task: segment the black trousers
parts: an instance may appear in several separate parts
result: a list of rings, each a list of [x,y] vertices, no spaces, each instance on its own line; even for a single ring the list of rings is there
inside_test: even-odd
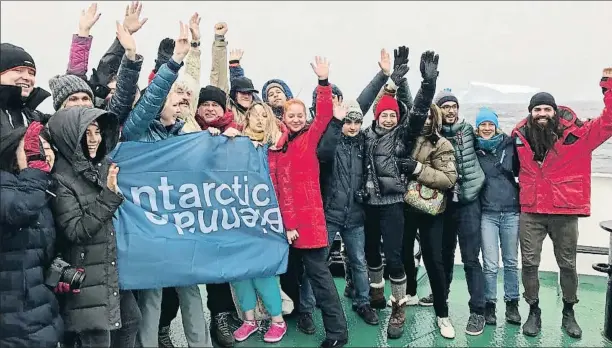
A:
[[[179,307],[179,300],[178,295],[175,288],[163,288],[159,328],[160,330],[165,327],[170,326],[171,322],[175,319],[178,313]]]
[[[316,302],[322,313],[323,322],[326,333],[326,338],[333,340],[343,340],[348,338],[347,324],[346,319],[335,284],[327,263],[328,255],[329,251],[327,247],[315,249],[299,249],[290,247],[288,266],[287,272],[281,276],[281,287],[286,294],[293,300],[297,308],[299,307],[300,293],[300,282],[304,271],[305,271],[313,291]]]

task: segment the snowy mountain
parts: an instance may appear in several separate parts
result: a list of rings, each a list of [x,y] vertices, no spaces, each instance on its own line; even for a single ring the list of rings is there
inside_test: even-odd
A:
[[[519,103],[521,104],[528,103],[529,99],[536,93],[540,91],[540,88],[526,86],[493,84],[473,81],[469,85],[466,91],[458,93],[457,97],[461,103],[468,104],[510,104]]]

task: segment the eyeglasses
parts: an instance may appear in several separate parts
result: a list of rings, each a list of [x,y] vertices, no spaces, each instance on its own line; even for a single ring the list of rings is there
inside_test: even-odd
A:
[[[454,105],[445,105],[441,107],[442,110],[447,111],[454,110],[454,111],[458,110],[458,105],[456,104],[452,104]]]

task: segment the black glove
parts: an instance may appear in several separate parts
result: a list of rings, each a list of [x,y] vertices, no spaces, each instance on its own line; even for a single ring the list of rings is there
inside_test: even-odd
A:
[[[417,161],[410,157],[408,158],[397,159],[397,165],[399,169],[401,174],[410,175],[412,175],[416,169],[417,165]]]
[[[401,65],[407,65],[408,63],[409,48],[405,46],[399,46],[398,48],[394,50],[394,69],[396,69]]]
[[[437,79],[439,73],[437,69],[438,68],[439,56],[433,51],[425,51],[421,57],[420,68],[423,80],[427,81],[431,81]]]
[[[609,86],[612,86],[612,82],[611,80],[610,82],[608,77],[602,77],[600,83],[600,85],[602,89],[602,92],[605,96],[605,94],[611,87]]]
[[[404,76],[408,73],[409,69],[408,65],[404,64],[395,68],[393,72],[390,77],[390,78],[394,83],[398,88],[406,79]]]

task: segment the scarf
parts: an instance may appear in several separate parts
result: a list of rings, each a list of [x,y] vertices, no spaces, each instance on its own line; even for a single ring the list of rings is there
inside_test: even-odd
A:
[[[222,132],[232,123],[234,118],[233,113],[226,111],[223,116],[219,117],[211,122],[206,122],[203,116],[196,114],[196,120],[201,129],[204,130],[208,129],[210,127],[217,128]]]
[[[503,139],[503,135],[502,134],[498,134],[493,137],[489,139],[485,139],[481,137],[477,137],[479,148],[483,150],[488,152],[495,153],[495,151],[498,146]]]
[[[265,137],[265,133],[263,132],[255,132],[249,128],[245,128],[244,133],[244,134],[250,138],[250,140],[259,142],[263,142]]]

